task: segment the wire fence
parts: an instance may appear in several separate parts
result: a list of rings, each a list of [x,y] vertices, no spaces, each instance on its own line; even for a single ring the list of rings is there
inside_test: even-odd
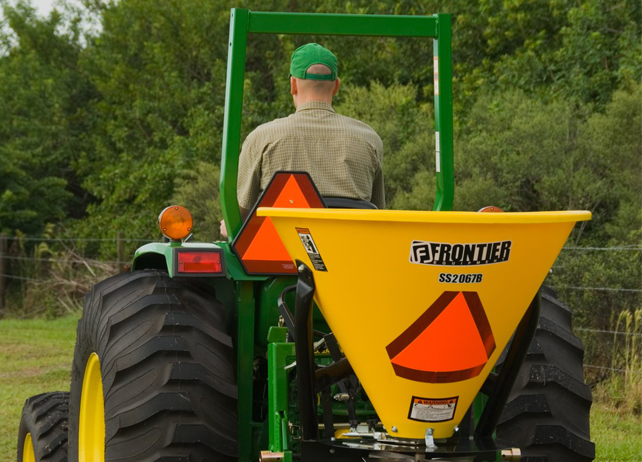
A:
[[[128,265],[131,261],[118,261],[126,255],[119,253],[119,259],[108,259],[86,258],[76,253],[67,258],[61,257],[57,255],[48,257],[38,256],[10,255],[0,247],[0,265],[3,260],[12,262],[16,264],[33,262],[46,263],[67,263],[83,265],[93,272],[91,268],[108,265]],[[141,243],[157,242],[161,239],[156,240],[141,238],[126,238],[120,235],[116,238],[57,238],[30,236],[2,236],[4,240],[11,242],[17,241],[34,242],[59,243],[67,249],[77,247],[84,243],[120,242]],[[638,245],[630,246],[611,246],[603,247],[581,246],[566,246],[561,249],[565,252],[642,252],[642,246]],[[559,290],[629,293],[642,293],[642,288],[619,287],[583,286],[562,286],[555,286]],[[642,332],[626,332],[601,329],[579,327],[574,329],[578,333],[615,336],[624,336],[637,338],[642,337]],[[0,287],[2,278],[35,284],[44,283],[46,279],[23,276],[9,273],[6,264],[0,272]],[[642,372],[622,368],[591,364],[585,364],[584,369],[622,374],[642,374]],[[80,244],[75,246],[65,247],[65,244]]]
[[[17,276],[9,274],[0,274],[0,277],[3,277],[9,279],[21,280],[35,282],[39,282],[40,280],[38,279],[25,277]]]
[[[611,371],[636,375],[642,375],[642,371],[633,370],[629,370],[620,368],[616,368],[603,366],[584,364],[583,368],[602,370]]]
[[[586,290],[595,291],[618,292],[625,292],[638,293],[642,292],[642,289],[619,288],[605,287],[588,287],[566,286],[557,286],[556,288],[560,290],[564,289],[565,290],[581,290],[579,291]]]
[[[634,333],[619,331],[614,331],[598,329],[582,328],[577,328],[574,330],[578,331],[596,333],[612,334],[615,335],[638,336],[642,337],[642,333]]]
[[[9,240],[37,241],[48,242],[112,242],[118,238],[84,238],[80,237],[60,238],[56,238],[32,236],[5,236],[4,239]],[[607,246],[603,247],[585,246],[564,246],[561,251],[642,251],[642,245],[629,245],[625,246]],[[132,242],[154,242],[159,240],[144,238],[129,238],[123,237],[121,240]]]
[[[130,263],[129,261],[108,260],[68,258],[58,258],[50,257],[46,258],[40,257],[32,257],[5,255],[3,258],[7,260],[28,261],[69,263],[96,264],[107,264],[124,265]],[[642,293],[642,289],[636,288],[606,287],[572,286],[556,286],[556,289],[561,290],[591,291],[614,292]],[[616,247],[605,248],[589,247],[571,247],[564,250],[642,250],[642,248]],[[15,239],[24,239],[50,241],[67,241],[72,239],[25,238],[12,238]],[[138,242],[153,242],[153,241],[141,239],[124,239],[125,241]],[[109,239],[80,239],[80,241],[114,241]],[[13,277],[14,279],[33,280],[35,279]],[[3,275],[9,279],[12,275]]]
[[[12,256],[5,256],[4,258],[8,260],[27,261],[50,262],[75,263],[93,263],[91,262],[106,264],[123,264],[130,263],[127,261],[108,260],[90,259],[80,259],[52,258],[38,258],[34,257]]]
[[[39,237],[17,236],[5,236],[4,239],[11,241],[26,241],[49,242],[113,242],[119,239],[116,238],[111,239],[107,238],[53,238]],[[119,240],[122,240],[128,242],[154,242],[158,240],[140,238],[123,238]]]
[[[632,245],[630,246],[622,246],[600,247],[578,246],[566,246],[561,249],[564,251],[570,250],[583,251],[642,251],[642,246]]]
[[[122,237],[113,239],[105,238],[55,238],[31,236],[4,236],[4,240],[13,241],[18,240],[22,241],[39,242],[69,242],[73,243],[82,242],[113,242],[117,240],[125,242],[134,242],[145,243],[154,242],[154,240],[142,238],[128,238]],[[47,262],[70,263],[81,263],[85,265],[101,264],[127,265],[130,261],[107,260],[84,258],[29,257],[25,256],[5,255],[0,254],[0,256],[6,260]],[[589,291],[606,292],[642,293],[642,288],[602,287],[580,286],[555,286],[559,290]],[[593,247],[589,246],[567,246],[562,248],[563,251],[642,251],[642,246],[635,245],[625,246]],[[7,274],[1,276],[11,279],[30,281],[38,281],[37,279]]]

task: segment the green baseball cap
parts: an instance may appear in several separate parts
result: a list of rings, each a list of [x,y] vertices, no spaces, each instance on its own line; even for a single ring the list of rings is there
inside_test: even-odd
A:
[[[337,79],[338,61],[335,55],[330,51],[324,47],[316,43],[309,43],[296,49],[291,58],[290,75],[300,79],[317,80],[324,80],[333,81]],[[308,67],[316,64],[321,64],[327,66],[331,72],[330,74],[312,74],[307,72]]]

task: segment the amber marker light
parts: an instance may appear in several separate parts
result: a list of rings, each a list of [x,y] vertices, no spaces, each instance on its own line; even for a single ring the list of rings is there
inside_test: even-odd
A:
[[[498,207],[494,206],[486,206],[482,208],[477,212],[488,213],[502,213],[505,211],[504,210]]]
[[[159,227],[164,236],[172,240],[180,240],[187,237],[191,232],[193,224],[193,220],[189,211],[184,207],[176,205],[172,205],[164,209],[159,216]]]

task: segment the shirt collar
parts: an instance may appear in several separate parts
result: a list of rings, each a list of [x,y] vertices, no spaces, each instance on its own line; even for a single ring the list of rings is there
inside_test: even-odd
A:
[[[331,112],[335,112],[332,106],[326,103],[318,101],[310,101],[299,106],[296,110],[297,113],[301,111],[308,110],[317,109],[326,110]]]

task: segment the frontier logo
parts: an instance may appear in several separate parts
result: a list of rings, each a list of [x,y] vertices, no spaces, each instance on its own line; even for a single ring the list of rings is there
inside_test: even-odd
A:
[[[416,264],[443,266],[471,266],[493,264],[505,262],[509,260],[512,242],[510,241],[504,241],[488,243],[469,243],[455,244],[424,241],[416,241],[412,241],[410,252],[410,262]]]

